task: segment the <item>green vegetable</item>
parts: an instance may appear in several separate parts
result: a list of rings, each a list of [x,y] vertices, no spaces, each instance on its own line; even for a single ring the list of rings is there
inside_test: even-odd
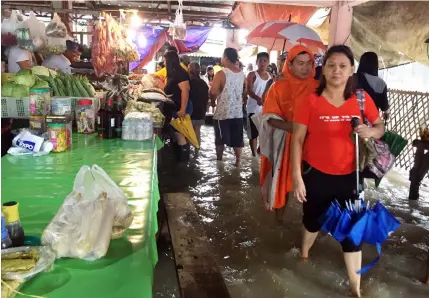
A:
[[[73,80],[71,82],[73,93],[73,97],[80,97],[83,95],[80,95],[79,90],[76,84],[76,82],[77,81]]]
[[[84,88],[82,83],[78,78],[76,81],[77,88],[78,88],[81,95],[81,96],[85,97],[89,97],[89,95],[85,88]]]
[[[58,75],[57,77],[52,80],[55,80],[55,82],[57,86],[59,94],[59,96],[66,96],[65,87],[63,83],[59,77]]]
[[[84,76],[82,76],[81,79],[82,84],[85,89],[90,97],[94,97],[95,95],[95,90],[88,80],[88,78]]]
[[[15,80],[16,83],[22,85],[29,87],[32,87],[36,82],[36,76],[32,74],[32,73],[30,70],[22,69],[16,73]]]
[[[53,89],[54,93],[54,96],[60,96],[59,92],[58,87],[55,82],[54,78],[50,76],[49,78],[48,76],[48,81],[50,85]]]
[[[2,91],[2,96],[7,97],[12,97],[13,91],[16,87],[16,83],[14,82],[7,82],[2,86],[1,93]]]
[[[16,84],[16,85],[12,92],[12,97],[17,98],[19,98],[28,97],[30,93],[30,91],[29,93],[30,87],[24,85]]]
[[[50,87],[49,83],[43,80],[39,79],[37,79],[36,83],[31,87],[34,88],[50,88]]]
[[[73,92],[71,83],[72,79],[71,76],[67,75],[64,80],[65,81],[67,96],[73,96]]]
[[[33,74],[36,75],[40,76],[49,77],[50,73],[48,68],[43,66],[35,66],[31,68]]]
[[[57,76],[57,72],[51,69],[49,69],[49,72],[50,76],[55,77]]]

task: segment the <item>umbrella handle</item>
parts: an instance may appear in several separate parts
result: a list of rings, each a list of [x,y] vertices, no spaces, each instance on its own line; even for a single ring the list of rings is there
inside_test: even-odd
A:
[[[356,168],[356,198],[358,201],[359,197],[359,189],[360,191],[359,182],[359,137],[357,133],[355,133],[355,150]]]

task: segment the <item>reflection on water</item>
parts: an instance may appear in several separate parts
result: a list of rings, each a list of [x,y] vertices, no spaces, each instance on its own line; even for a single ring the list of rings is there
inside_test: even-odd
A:
[[[340,246],[330,236],[320,235],[312,251],[309,262],[301,262],[298,256],[302,213],[300,204],[295,201],[291,201],[285,214],[285,222],[283,226],[276,226],[273,213],[265,213],[259,194],[259,159],[252,158],[249,149],[245,147],[241,169],[234,168],[234,155],[231,149],[226,150],[223,163],[216,162],[213,128],[205,125],[202,129],[202,149],[198,157],[188,165],[178,165],[164,158],[160,172],[161,191],[166,192],[189,191],[193,197],[199,213],[228,286],[232,297],[258,298],[343,297],[348,295],[348,283]],[[368,182],[367,199],[380,200],[403,222],[400,228],[383,246],[382,257],[375,267],[363,276],[362,286],[364,297],[379,298],[410,298],[429,297],[429,286],[422,285],[418,280],[423,277],[429,241],[429,188],[426,180],[426,187],[422,187],[420,201],[411,203],[408,199],[407,173],[394,171],[375,191],[372,183]],[[363,252],[363,264],[367,264],[375,258],[376,252],[373,247],[365,246]]]

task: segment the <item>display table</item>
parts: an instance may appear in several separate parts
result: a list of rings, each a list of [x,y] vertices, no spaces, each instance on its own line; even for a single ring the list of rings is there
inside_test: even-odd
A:
[[[100,297],[116,297],[151,298],[154,267],[157,261],[157,251],[155,237],[158,228],[156,215],[158,208],[159,195],[157,173],[157,139],[142,142],[132,141],[122,141],[121,139],[103,140],[94,135],[77,135],[73,136],[73,149],[63,153],[53,153],[39,157],[5,155],[2,159],[2,182],[1,197],[2,203],[9,201],[19,201],[20,215],[26,235],[40,236],[61,205],[63,201],[72,190],[74,179],[81,166],[97,164],[104,169],[126,194],[134,214],[134,221],[123,238],[111,241],[107,255],[102,259],[92,262],[74,259],[57,259],[52,271],[40,274],[33,279],[26,282],[21,290],[22,293],[53,298]]]

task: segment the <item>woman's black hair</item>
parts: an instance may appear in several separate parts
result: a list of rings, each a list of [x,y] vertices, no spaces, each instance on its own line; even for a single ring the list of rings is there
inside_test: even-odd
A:
[[[209,81],[213,80],[214,76],[214,74],[210,75],[209,72],[210,70],[214,70],[213,66],[209,65],[208,67],[207,65],[206,74],[206,75]]]
[[[191,62],[188,67],[189,67],[189,73],[191,77],[195,78],[199,78],[200,76],[201,68],[199,64],[200,63],[195,62]]]
[[[331,56],[336,53],[343,54],[348,58],[352,66],[354,66],[354,58],[353,54],[351,50],[348,46],[342,45],[336,45],[329,48],[325,55],[323,63],[323,68]],[[356,89],[356,85],[353,76],[350,76],[346,84],[344,91],[344,99],[347,100],[355,94]],[[321,96],[323,92],[326,87],[327,83],[325,76],[324,77],[323,72],[320,78],[320,83],[316,91],[317,95]]]
[[[232,48],[226,48],[224,51],[223,56],[227,58],[228,58],[229,61],[234,64],[235,63],[237,62],[238,58],[238,53],[236,49]]]
[[[273,71],[273,74],[277,76],[278,74],[278,69],[276,64],[275,63],[271,63],[270,65]]]
[[[179,57],[177,53],[173,51],[168,51],[164,56],[166,64],[167,78],[172,78],[175,74],[176,73],[182,69],[182,67],[180,64],[180,62]]]
[[[374,52],[366,52],[361,56],[358,68],[357,73],[366,73],[374,76],[378,76],[378,70],[379,66],[378,61],[378,57],[376,53]]]
[[[157,64],[162,68],[166,67],[165,66],[164,62],[162,61]]]

